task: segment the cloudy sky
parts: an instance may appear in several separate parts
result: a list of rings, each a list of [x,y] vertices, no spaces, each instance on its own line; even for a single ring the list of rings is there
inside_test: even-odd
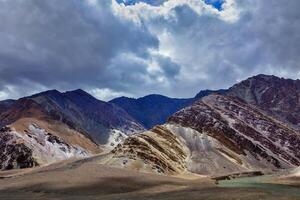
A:
[[[81,88],[104,100],[123,95],[137,97],[152,93],[157,93],[175,97],[192,97],[201,89],[211,89],[226,88],[243,79],[261,73],[296,79],[300,77],[300,0],[134,0],[0,0],[0,99],[15,98],[54,88],[63,91]]]

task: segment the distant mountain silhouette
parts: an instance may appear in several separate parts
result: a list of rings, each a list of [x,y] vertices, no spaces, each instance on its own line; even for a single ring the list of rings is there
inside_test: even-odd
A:
[[[217,91],[209,90],[203,90],[198,93],[195,97],[191,98],[182,99],[178,98],[171,98],[161,95],[154,94],[150,95],[140,98],[136,99],[134,98],[122,97],[111,100],[110,102],[115,104],[121,107],[125,110],[134,118],[141,124],[148,129],[156,125],[162,124],[166,122],[169,116],[170,116],[181,109],[192,104],[196,100],[213,93],[223,94],[227,90],[215,90]]]

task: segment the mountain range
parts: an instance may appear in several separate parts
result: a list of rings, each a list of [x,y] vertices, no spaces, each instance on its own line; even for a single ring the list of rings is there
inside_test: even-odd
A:
[[[56,90],[52,90],[19,99],[15,101],[9,100],[0,103],[1,108],[0,121],[2,127],[0,137],[0,142],[1,156],[0,165],[2,169],[19,168],[47,164],[72,157],[86,157],[102,151],[107,148],[111,148],[119,142],[120,142],[128,135],[144,131],[143,126],[138,123],[121,108],[113,104],[98,100],[82,90],[78,90],[62,93]]]
[[[283,169],[295,168],[300,165],[300,155],[297,150],[300,146],[300,135],[297,124],[299,100],[299,81],[286,79],[265,75],[257,75],[237,84],[220,94],[214,93],[194,101],[191,105],[185,107],[169,117],[165,124],[157,126],[142,134],[130,136],[113,150],[109,164],[126,168],[163,173],[194,173],[213,176],[243,172],[256,171],[267,173]]]
[[[122,97],[111,100],[110,102],[115,104],[121,107],[125,110],[141,124],[146,128],[149,129],[157,125],[162,124],[166,122],[169,116],[170,116],[179,110],[191,104],[197,100],[203,97],[213,93],[223,94],[227,91],[222,89],[220,90],[204,90],[199,92],[195,97],[191,98],[181,98],[183,99],[176,98],[172,98],[161,95],[152,94],[141,98],[135,99],[134,98]]]
[[[300,166],[300,158],[299,107],[300,81],[280,78],[267,75],[257,75],[241,82],[225,90],[205,90],[191,98],[181,99],[168,97],[160,95],[150,95],[136,99],[124,97],[116,98],[109,102],[100,101],[81,89],[62,93],[55,90],[47,91],[17,100],[6,100],[0,102],[0,169],[25,168],[48,164],[74,157],[82,158],[100,154],[104,156],[100,162],[106,165],[148,172],[167,174],[187,174],[191,173],[212,176],[245,172],[256,171],[267,173],[285,169],[292,169]]]
[[[130,136],[123,144],[119,144],[113,151],[113,155],[110,162],[116,166],[122,166],[126,168],[138,168],[143,171],[152,171],[162,173],[185,173],[189,172],[213,176],[240,172],[255,171],[260,171],[269,172],[273,170],[292,168],[296,167],[300,165],[300,155],[298,151],[300,144],[300,137],[299,132],[282,123],[276,119],[266,114],[262,111],[234,97],[213,94],[203,98],[192,105],[187,107],[172,115],[164,125],[156,127],[149,131],[142,134]]]
[[[287,123],[297,129],[300,129],[300,80],[285,79],[274,76],[260,74],[256,76],[250,78],[235,85],[228,90],[228,95],[235,96],[243,100],[248,103],[256,106],[263,110],[268,114],[273,116],[285,123]]]

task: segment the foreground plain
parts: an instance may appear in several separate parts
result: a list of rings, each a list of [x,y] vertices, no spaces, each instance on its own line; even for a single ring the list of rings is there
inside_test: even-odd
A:
[[[0,173],[0,199],[52,199],[97,199],[106,200],[129,199],[138,200],[163,199],[182,200],[186,199],[195,200],[213,200],[217,199],[230,200],[251,200],[255,199],[270,200],[296,200],[300,199],[300,190],[299,185],[293,178],[293,184],[289,185],[287,179],[282,185],[280,180],[273,180],[272,183],[264,183],[263,177],[261,182],[255,182],[250,178],[247,184],[245,184],[245,178],[240,184],[238,179],[233,182],[227,182],[216,185],[214,180],[205,177],[197,176],[184,176],[178,177],[164,176],[137,172],[121,169],[113,168],[100,164],[101,157],[88,158],[90,159],[68,161],[59,163],[45,167],[32,169],[8,171]]]

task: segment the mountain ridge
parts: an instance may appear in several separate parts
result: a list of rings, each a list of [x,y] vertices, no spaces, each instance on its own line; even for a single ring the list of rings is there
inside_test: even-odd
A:
[[[269,114],[284,122],[284,123],[288,123],[295,128],[300,129],[300,81],[298,78],[297,80],[280,78],[272,75],[259,74],[259,75],[251,77],[241,82],[236,84],[228,89],[227,95],[235,96],[251,104],[256,106],[265,111]]]
[[[50,90],[13,101],[11,105],[0,114],[0,119],[2,130],[0,134],[0,169],[7,169],[29,167],[48,164],[74,157],[77,158],[89,157],[94,154],[109,150],[122,141],[130,134],[143,131],[145,129],[140,125],[122,109],[115,105],[98,100],[82,90],[78,90],[62,93],[56,90]],[[16,147],[18,151],[12,150]]]
[[[190,105],[195,101],[199,99],[212,93],[216,93],[223,94],[226,90],[220,89],[222,90],[204,90],[200,91],[197,95],[191,98],[173,98],[162,95],[157,94],[153,94],[147,95],[143,97],[138,98],[134,98],[122,97],[116,98],[108,102],[113,103],[121,107],[125,110],[132,116],[140,123],[149,129],[156,125],[159,125],[165,123],[168,117],[184,107]]]
[[[119,144],[112,152],[112,157],[108,164],[125,168],[135,169],[139,165],[138,170],[145,171],[168,174],[197,173],[195,174],[214,176],[240,172],[261,171],[268,173],[284,169],[294,168],[300,165],[300,155],[298,151],[300,144],[300,136],[299,132],[269,116],[259,109],[247,103],[240,100],[236,97],[214,94],[212,94],[197,101],[193,104],[177,112],[169,118],[167,123],[159,127],[155,127],[147,132],[127,138],[123,144]],[[170,140],[179,142],[177,147],[172,150],[168,145]],[[167,153],[167,149],[173,153]]]
[[[255,171],[273,171],[300,166],[300,155],[297,150],[300,146],[300,135],[297,125],[288,115],[292,115],[297,121],[300,117],[298,113],[300,92],[300,80],[285,79],[268,75],[256,75],[236,84],[227,90],[219,90],[215,91],[207,90],[200,91],[195,97],[187,99],[171,98],[161,95],[152,94],[137,99],[133,98],[121,97],[108,102],[100,101],[81,89],[64,92],[50,90],[19,99],[0,102],[0,121],[2,125],[0,148],[3,154],[0,163],[9,163],[4,168],[28,167],[69,158],[69,156],[82,157],[88,157],[98,152],[108,153],[107,164],[116,166],[160,173],[195,173],[206,175]],[[45,145],[55,154],[53,160],[45,150]],[[25,156],[22,163],[14,164],[21,156]],[[14,148],[17,143],[19,151],[8,151]],[[149,128],[145,133],[144,127]]]

